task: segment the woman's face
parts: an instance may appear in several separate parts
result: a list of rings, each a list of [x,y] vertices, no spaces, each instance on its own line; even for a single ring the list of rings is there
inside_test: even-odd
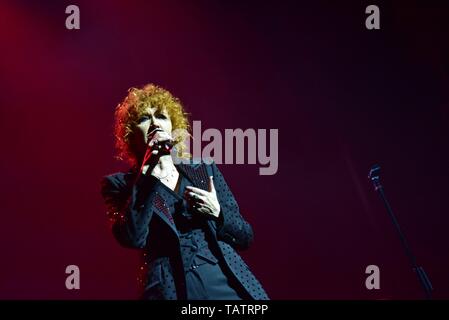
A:
[[[138,120],[135,135],[135,141],[139,154],[142,155],[145,153],[148,142],[148,133],[152,131],[157,128],[161,129],[170,135],[172,132],[172,123],[170,118],[166,110],[162,108],[152,107],[147,107],[144,112]]]

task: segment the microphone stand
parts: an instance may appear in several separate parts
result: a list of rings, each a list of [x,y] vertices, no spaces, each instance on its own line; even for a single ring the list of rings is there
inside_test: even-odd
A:
[[[373,184],[375,189],[379,194],[385,206],[395,228],[398,234],[402,244],[402,246],[409,260],[413,270],[416,274],[419,280],[421,286],[425,294],[426,299],[430,299],[432,298],[431,294],[433,289],[432,285],[426,273],[422,267],[417,265],[416,258],[413,254],[399,225],[398,222],[386,197],[383,186],[380,183],[380,165],[374,165],[371,169],[369,173],[368,177]]]

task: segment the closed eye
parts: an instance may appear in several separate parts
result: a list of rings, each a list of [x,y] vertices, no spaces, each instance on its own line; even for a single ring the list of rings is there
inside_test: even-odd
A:
[[[144,115],[140,117],[138,121],[140,123],[144,122],[145,121],[149,120],[149,117],[145,115]]]
[[[138,123],[141,123],[149,120],[150,118],[150,116],[148,115],[143,115],[139,118]],[[164,115],[166,114],[159,113],[155,115],[158,119],[162,119],[164,120],[168,119],[168,116]]]

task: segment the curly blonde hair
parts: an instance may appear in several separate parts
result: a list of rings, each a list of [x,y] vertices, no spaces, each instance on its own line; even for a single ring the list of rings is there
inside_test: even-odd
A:
[[[177,135],[174,138],[178,158],[190,158],[190,154],[186,152],[187,147],[185,141],[189,134],[190,127],[187,114],[179,99],[175,97],[168,91],[151,83],[140,88],[132,87],[128,90],[128,93],[124,100],[116,107],[115,116],[114,135],[115,137],[116,159],[128,161],[132,165],[136,166],[139,160],[137,153],[132,142],[138,121],[145,111],[147,107],[154,107],[160,110],[166,110],[172,122],[172,131],[176,131]]]

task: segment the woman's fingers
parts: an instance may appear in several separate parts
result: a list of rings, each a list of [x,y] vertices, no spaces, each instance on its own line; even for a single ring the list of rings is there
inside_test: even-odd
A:
[[[216,217],[218,217],[220,213],[220,206],[216,194],[214,186],[210,184],[209,188],[213,191],[210,192],[197,188],[191,186],[187,186],[184,195],[188,202],[190,206],[198,212],[206,214],[210,214]]]
[[[160,130],[158,131],[157,131],[153,134],[149,134],[148,137],[148,146],[152,148],[157,145],[157,149],[160,149],[161,147],[161,142],[168,141],[173,141],[173,139],[170,134],[164,131]]]
[[[207,201],[207,198],[199,194],[197,194],[193,192],[186,192],[186,194],[189,198],[195,202],[204,203]]]
[[[186,188],[189,192],[193,192],[198,194],[201,195],[206,196],[210,193],[209,192],[192,186],[186,186]]]
[[[154,141],[158,142],[162,141],[171,140],[173,139],[170,134],[164,131],[157,131],[153,136],[151,140]]]

